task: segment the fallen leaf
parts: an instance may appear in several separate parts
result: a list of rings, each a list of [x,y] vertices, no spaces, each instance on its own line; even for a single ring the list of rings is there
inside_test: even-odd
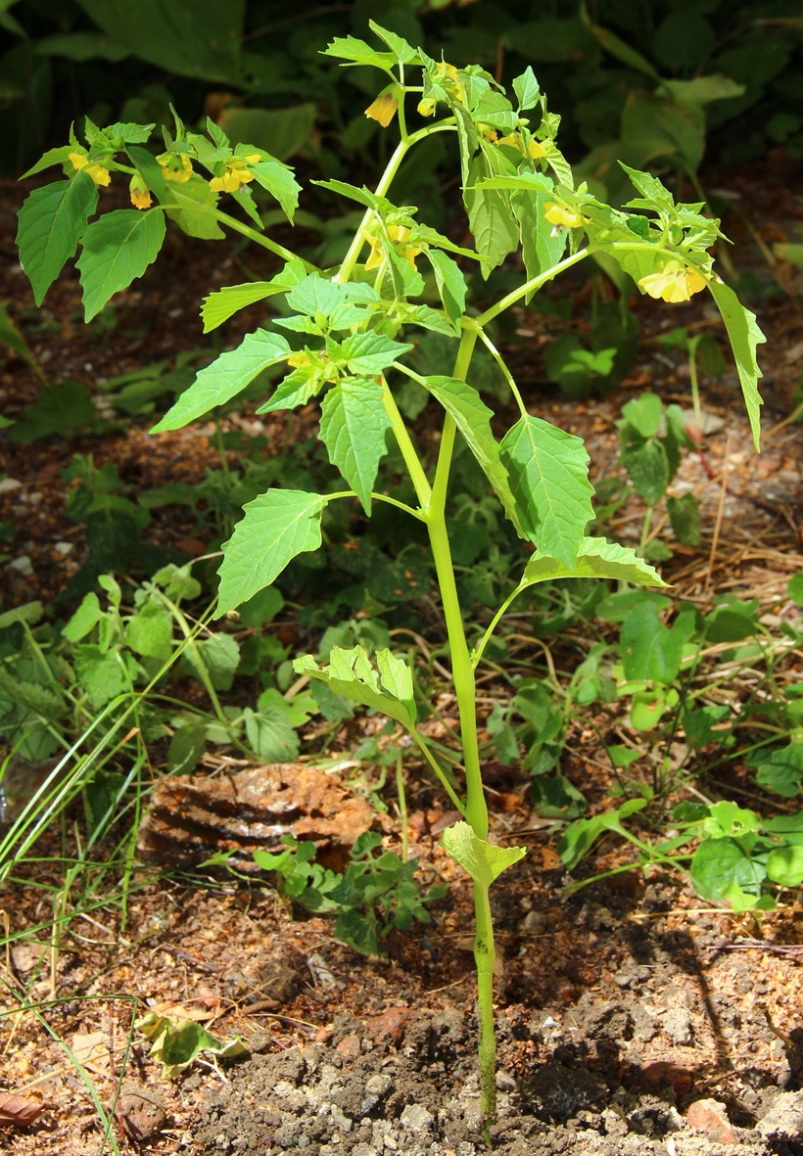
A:
[[[0,1127],[25,1127],[32,1124],[42,1110],[42,1103],[11,1093],[13,1094],[0,1094]]]

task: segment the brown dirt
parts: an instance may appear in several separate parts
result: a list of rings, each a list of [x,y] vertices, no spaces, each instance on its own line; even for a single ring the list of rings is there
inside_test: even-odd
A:
[[[304,1151],[311,1156],[469,1156],[482,1150],[474,1059],[472,921],[469,885],[438,845],[437,832],[449,818],[415,766],[410,786],[412,853],[419,855],[422,879],[448,881],[450,894],[432,909],[432,923],[392,937],[387,961],[368,960],[334,940],[329,921],[292,912],[269,890],[136,869],[126,897],[98,871],[90,901],[79,879],[65,889],[55,861],[63,846],[56,831],[1,899],[7,946],[0,962],[3,1090],[42,1106],[29,1126],[2,1126],[9,1104],[0,1092],[0,1147],[19,1156],[83,1156],[107,1151],[95,1100],[109,1113],[119,1152],[207,1156]],[[528,857],[496,883],[493,898],[499,936],[499,1120],[491,1132],[495,1150],[507,1156],[575,1154],[670,1156],[799,1156],[803,1149],[803,907],[792,893],[768,916],[739,915],[702,903],[682,880],[654,872],[616,874],[572,895],[554,847],[556,830],[530,813],[521,774],[506,773],[494,781],[492,838],[528,846]],[[705,460],[687,458],[680,485],[697,491],[706,514],[703,546],[676,556],[672,574],[678,593],[704,607],[723,590],[756,597],[776,621],[793,612],[783,594],[788,577],[802,568],[799,505],[800,426],[784,425],[800,370],[803,309],[791,293],[756,306],[771,343],[760,350],[767,382],[766,456],[752,456],[732,376],[714,390],[710,410],[725,423],[711,437]],[[112,332],[82,327],[74,279],[64,278],[38,311],[13,255],[13,210],[20,194],[6,185],[0,205],[0,296],[25,332],[42,367],[56,382],[72,376],[94,391],[99,380],[203,343],[195,307],[209,288],[245,278],[232,249],[177,242],[119,304]],[[59,591],[83,554],[79,528],[63,523],[61,470],[78,450],[115,463],[136,488],[197,476],[215,456],[204,434],[184,434],[153,442],[143,420],[111,433],[4,447],[4,470],[21,485],[0,495],[0,516],[14,523],[9,557],[29,557],[30,568],[4,567],[4,608]],[[245,1037],[252,1055],[239,1063],[195,1064],[178,1078],[166,1080],[133,1024],[146,1010],[197,1020],[218,1038]],[[543,397],[536,358],[528,365],[537,412],[586,436],[598,474],[609,472],[615,458],[614,419],[627,396],[579,405]],[[684,368],[653,342],[659,322],[644,312],[648,340],[624,390],[656,389],[667,400],[686,399]],[[563,771],[595,801],[604,799],[608,785],[588,720],[574,722]],[[24,360],[10,357],[0,372],[3,411],[15,416],[40,388]],[[779,184],[749,191],[755,220],[792,218],[789,194]],[[161,541],[187,546],[197,527],[174,513],[154,530]],[[602,844],[578,874],[611,870],[627,859],[612,839]],[[636,512],[623,511],[616,531],[625,539],[636,532]],[[695,314],[663,312],[660,327],[700,320]],[[735,786],[709,781],[711,792]],[[254,311],[235,324],[254,324]]]

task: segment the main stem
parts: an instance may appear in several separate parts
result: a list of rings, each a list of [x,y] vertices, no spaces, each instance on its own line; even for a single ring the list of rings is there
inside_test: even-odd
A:
[[[458,706],[466,783],[466,820],[479,838],[485,839],[488,833],[489,819],[482,779],[477,730],[475,673],[462,617],[445,517],[448,486],[456,433],[455,421],[448,414],[444,422],[438,460],[427,517],[429,535],[442,602],[451,659],[454,688]],[[478,1049],[482,1120],[486,1126],[494,1119],[496,1112],[496,1044],[493,999],[493,982],[495,951],[493,924],[488,887],[474,881],[475,928],[474,954],[478,985],[477,1008],[479,1035]],[[452,376],[465,382],[477,336],[476,327],[464,329]]]

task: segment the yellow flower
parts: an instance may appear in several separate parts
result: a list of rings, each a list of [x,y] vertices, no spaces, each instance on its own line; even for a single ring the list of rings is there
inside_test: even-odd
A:
[[[151,194],[140,175],[137,172],[131,179],[129,187],[129,194],[132,205],[139,210],[146,210],[151,207],[152,201]]]
[[[640,278],[637,283],[644,292],[653,297],[671,303],[677,303],[688,301],[692,295],[706,288],[706,279],[698,272],[685,266],[677,261],[670,261],[661,271]]]
[[[396,114],[398,107],[398,99],[392,91],[386,90],[377,97],[365,111],[364,115],[368,118],[377,121],[383,127],[388,127]]]
[[[430,117],[434,115],[436,103],[433,99],[425,98],[420,101],[417,107],[418,113],[423,117]]]
[[[190,179],[193,173],[191,160],[186,154],[169,151],[156,158],[163,171],[165,179],[179,183],[184,183]]]
[[[569,228],[578,228],[583,226],[585,222],[583,217],[576,212],[562,205],[552,202],[548,202],[545,208],[545,215],[547,220],[552,224],[556,226],[565,226]]]
[[[547,151],[541,143],[533,139],[530,142],[527,149],[527,155],[532,159],[539,159],[547,156]]]
[[[410,227],[397,225],[388,227],[388,235],[402,257],[409,261],[413,269],[417,268],[415,262],[417,257],[423,250],[413,244],[404,244],[411,239],[411,231]],[[372,234],[364,234],[370,246],[371,250],[364,267],[366,271],[370,271],[381,266],[384,259],[384,252],[379,238]]]
[[[259,155],[254,154],[244,158],[234,158],[226,163],[226,170],[221,176],[212,178],[209,183],[212,190],[230,193],[234,193],[242,186],[254,180],[254,174],[246,166],[246,162],[255,163],[262,159]]]
[[[97,185],[107,187],[110,183],[111,177],[108,169],[104,166],[97,163],[89,163],[89,159],[87,154],[78,152],[72,152],[68,154],[68,159],[73,165],[76,171],[84,171],[93,181]]]

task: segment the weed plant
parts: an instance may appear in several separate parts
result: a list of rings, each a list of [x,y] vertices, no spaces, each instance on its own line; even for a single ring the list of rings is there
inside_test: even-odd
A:
[[[188,129],[177,116],[156,155],[146,147],[154,125],[119,123],[101,128],[86,119],[83,136],[48,152],[30,172],[60,165],[65,178],[32,192],[20,213],[19,250],[38,303],[77,248],[87,321],[156,259],[170,221],[191,236],[214,239],[231,229],[275,254],[282,266],[271,280],[232,286],[207,296],[201,312],[208,332],[249,303],[272,301],[276,315],[200,372],[153,432],[177,429],[228,403],[269,370],[277,381],[258,413],[286,411],[320,400],[320,440],[341,482],[320,492],[275,485],[251,500],[223,551],[217,611],[228,615],[271,585],[295,558],[319,549],[332,512],[342,504],[368,518],[385,506],[405,514],[416,542],[425,533],[436,577],[460,722],[460,775],[456,777],[421,732],[412,661],[387,647],[333,646],[323,662],[310,654],[295,661],[296,673],[340,696],[386,715],[406,730],[462,818],[443,834],[443,844],[474,880],[482,1116],[487,1123],[495,1114],[494,940],[489,891],[495,879],[524,855],[524,848],[500,847],[491,840],[478,734],[476,672],[517,595],[559,578],[590,578],[663,587],[659,573],[636,551],[586,533],[594,515],[584,442],[531,413],[492,338],[492,322],[567,270],[589,261],[611,263],[641,291],[673,304],[707,291],[720,311],[731,343],[756,445],[760,425],[755,346],[763,339],[754,319],[714,271],[710,249],[722,235],[701,204],[679,204],[657,177],[623,164],[636,194],[619,210],[576,181],[556,139],[559,125],[530,66],[514,79],[509,94],[483,69],[433,59],[398,35],[372,24],[378,47],[351,36],[335,39],[325,52],[347,66],[379,70],[383,86],[365,110],[368,119],[395,134],[397,142],[373,190],[334,179],[315,183],[361,216],[339,264],[322,270],[265,232],[254,189],[264,190],[292,222],[301,189],[288,165],[261,146],[232,142],[212,120],[203,133]],[[473,456],[502,515],[521,539],[520,578],[479,633],[463,615],[454,562],[461,543],[448,530],[458,446]],[[390,195],[409,157],[436,139],[452,142],[473,247],[458,243],[423,222],[414,205],[396,203]],[[496,416],[481,398],[473,377],[477,350],[489,354],[507,383],[520,416],[500,437]],[[471,302],[477,283],[515,253],[522,270],[518,284],[482,310]],[[419,448],[401,404],[417,391],[428,427],[437,426],[435,459],[429,457],[430,440]],[[437,334],[452,346],[451,370],[434,372],[415,355],[428,334]],[[101,190],[118,178],[127,182],[133,207],[96,214]],[[385,469],[389,442],[404,473]]]

